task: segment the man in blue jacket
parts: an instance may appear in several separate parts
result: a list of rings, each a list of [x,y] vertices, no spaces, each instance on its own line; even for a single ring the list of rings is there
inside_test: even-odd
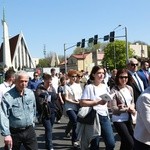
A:
[[[149,85],[149,71],[148,73],[149,63],[147,61],[143,61],[142,63],[141,61],[141,69],[138,70],[137,73],[142,81],[143,81],[144,87],[145,90]]]
[[[34,121],[36,114],[36,104],[35,97],[33,91],[25,87],[28,85],[29,77],[26,71],[20,71],[15,74],[15,87],[10,90],[4,94],[1,105],[0,106],[0,122],[2,130],[2,134],[4,138],[5,145],[9,146],[12,150],[19,150],[22,144],[24,145],[25,149],[30,150],[37,150],[37,141],[35,132],[34,127]]]

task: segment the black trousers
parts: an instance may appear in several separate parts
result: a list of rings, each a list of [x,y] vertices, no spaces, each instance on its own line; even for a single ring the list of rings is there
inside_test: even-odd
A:
[[[133,150],[134,144],[133,129],[131,122],[132,121],[126,121],[122,122],[113,122],[115,128],[120,137],[121,141],[121,143],[120,150]]]
[[[36,136],[35,130],[33,126],[29,126],[28,128],[24,129],[15,129],[11,128],[10,130],[13,142],[13,146],[12,150],[20,150],[21,144],[23,144],[23,146],[24,146],[26,150],[38,150],[38,146]]]

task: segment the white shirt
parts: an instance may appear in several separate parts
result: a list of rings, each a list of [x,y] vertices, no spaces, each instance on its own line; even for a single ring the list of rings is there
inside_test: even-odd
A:
[[[144,90],[144,86],[143,82],[140,78],[136,72],[134,72],[134,73],[130,71],[130,73],[132,76],[138,87],[141,92],[143,92]],[[140,89],[139,85],[140,83],[140,85],[142,89],[142,91]],[[136,74],[136,77],[133,75]],[[136,80],[138,79],[138,81]],[[139,83],[137,82],[139,81]],[[136,78],[137,76],[137,79]]]
[[[120,95],[124,101],[124,103],[127,104],[128,107],[130,105],[133,98],[132,97],[130,92],[128,88],[123,88],[125,89],[120,89],[120,91],[122,94],[123,95],[120,94]],[[120,115],[114,115],[113,113],[112,117],[112,121],[115,122],[119,122],[128,121],[129,119],[129,113],[127,112],[123,112],[125,113],[121,113]],[[124,99],[125,97],[125,100]],[[125,101],[126,100],[126,102]]]
[[[135,139],[150,146],[150,106],[149,108],[150,104],[150,86],[141,94],[136,103],[137,115],[136,125],[134,131],[134,135]]]
[[[52,85],[54,88],[57,94],[58,91],[56,90],[58,90],[59,80],[57,76],[52,76]]]
[[[81,100],[84,99],[96,100],[97,99],[101,97],[99,96],[105,93],[108,93],[108,88],[105,84],[101,84],[101,86],[96,86],[92,84],[88,84],[90,85],[86,85],[82,95]],[[99,114],[103,116],[107,116],[108,114],[108,110],[107,103],[104,105],[100,105],[100,104],[93,107],[97,112]]]
[[[0,84],[0,103],[1,103],[3,95],[13,87],[15,86],[13,85],[10,86],[7,82],[4,82]]]
[[[82,89],[80,85],[76,83],[71,84],[73,85],[65,85],[65,93],[68,92],[68,98],[73,100],[77,100],[81,99],[82,91]],[[68,110],[78,110],[78,105],[67,101],[65,103],[65,109]]]

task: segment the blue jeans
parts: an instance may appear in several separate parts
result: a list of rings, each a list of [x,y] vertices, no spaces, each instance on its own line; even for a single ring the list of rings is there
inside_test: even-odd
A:
[[[77,123],[77,111],[73,110],[70,110],[66,111],[66,112],[69,118],[70,123],[71,121],[72,127],[72,143],[76,141],[77,141],[77,135],[76,131]]]
[[[55,119],[55,113],[53,113],[55,112],[51,113],[51,117],[48,119],[44,119],[42,120],[43,124],[43,125],[45,128],[45,134],[46,148],[49,150],[52,148],[53,148],[52,139],[52,130]]]
[[[99,119],[101,127],[101,135],[103,139],[106,146],[106,150],[113,150],[115,146],[115,141],[113,131],[110,120],[108,117],[109,116],[103,116],[99,115]],[[99,150],[99,147],[100,137],[95,137],[97,138],[94,138],[91,142],[90,150]]]

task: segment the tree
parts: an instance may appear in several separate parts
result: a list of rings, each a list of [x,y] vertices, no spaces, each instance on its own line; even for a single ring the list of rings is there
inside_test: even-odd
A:
[[[35,67],[52,67],[51,64],[51,62],[53,58],[54,55],[56,60],[56,52],[54,52],[50,51],[46,56],[45,58],[39,60],[39,64]],[[62,55],[58,55],[58,58],[60,62],[63,62],[64,60],[64,56]],[[59,62],[58,61],[58,63],[59,63]]]
[[[42,59],[41,60],[40,58],[39,63],[36,67],[50,67],[49,60],[45,58]]]
[[[106,67],[106,63],[107,65],[107,67],[108,65],[110,70],[111,70],[115,68],[115,67],[118,68],[125,68],[126,66],[126,45],[125,41],[117,40],[112,43],[109,43],[104,49],[104,58],[102,62],[105,67]],[[133,55],[133,50],[132,50],[128,48],[128,56],[129,58],[133,56],[134,54]]]

